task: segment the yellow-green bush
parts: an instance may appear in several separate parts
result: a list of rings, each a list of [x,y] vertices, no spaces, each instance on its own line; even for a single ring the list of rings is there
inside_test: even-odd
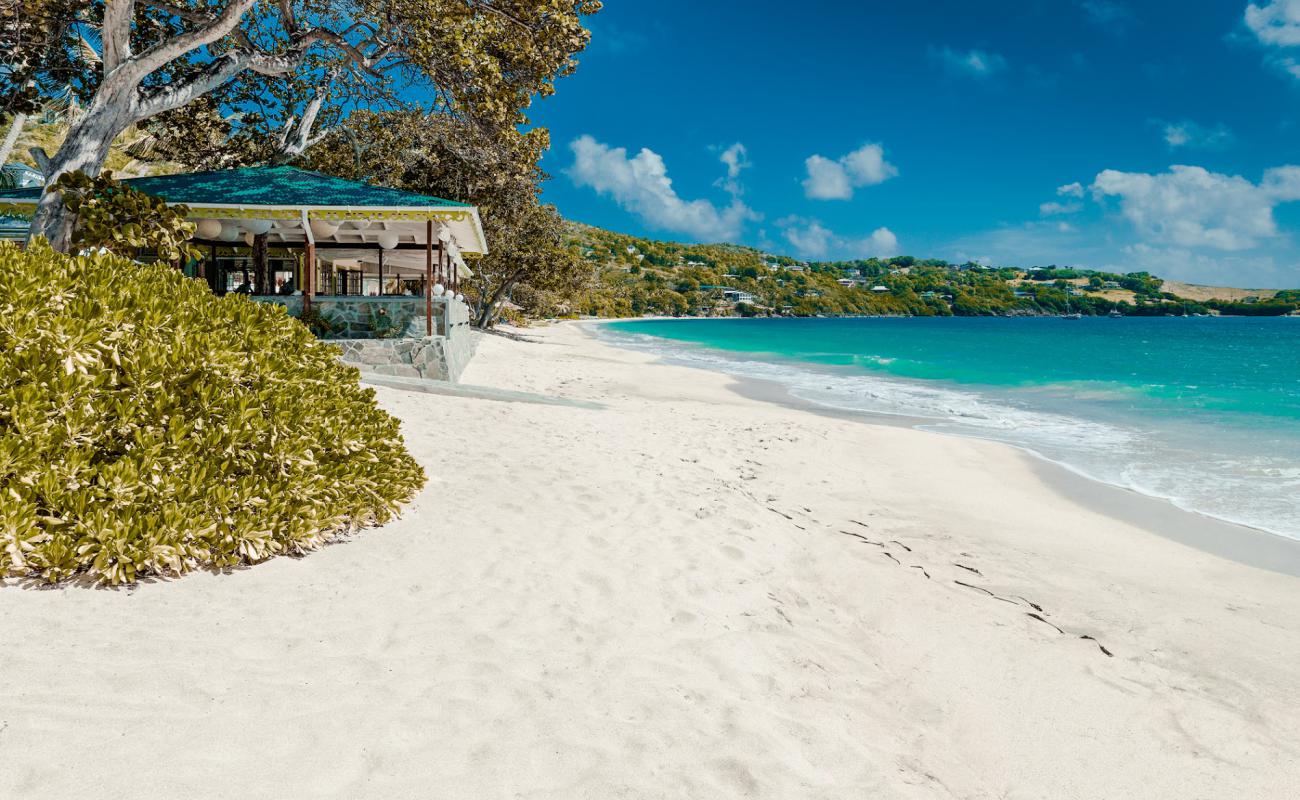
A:
[[[357,371],[338,362],[336,348],[319,341],[280,308],[235,296],[216,299],[202,282],[187,279],[166,264],[139,265],[115,256],[68,257],[39,244],[26,252],[0,244],[0,574],[37,576],[53,582],[83,571],[98,581],[121,584],[149,574],[177,574],[201,566],[223,567],[313,549],[347,526],[385,521],[424,484],[424,472],[404,448],[396,420],[375,407],[373,391],[359,387]]]

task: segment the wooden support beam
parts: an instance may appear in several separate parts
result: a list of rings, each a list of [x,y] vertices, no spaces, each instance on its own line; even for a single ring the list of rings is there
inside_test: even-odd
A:
[[[270,294],[272,282],[269,275],[267,256],[267,234],[254,235],[251,254],[253,263],[255,279],[254,293],[260,295]]]
[[[433,333],[432,313],[433,281],[433,242],[434,232],[432,220],[427,220],[426,225],[426,241],[425,245],[426,255],[426,280],[425,287],[426,309],[426,335],[431,337]]]
[[[310,310],[315,293],[315,270],[316,246],[314,242],[309,241],[305,243],[303,271],[304,276],[303,297],[304,312]]]

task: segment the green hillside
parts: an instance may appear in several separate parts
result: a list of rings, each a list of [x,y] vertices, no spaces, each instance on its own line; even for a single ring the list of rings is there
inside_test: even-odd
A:
[[[933,316],[1050,315],[1074,312],[1090,315],[1146,316],[1200,314],[1283,315],[1300,310],[1300,290],[1230,300],[1185,298],[1164,290],[1164,280],[1144,272],[1121,274],[1053,266],[1024,269],[900,256],[849,261],[811,262],[731,244],[691,245],[647,239],[570,222],[570,243],[593,268],[593,281],[570,308],[570,312],[597,317],[628,317],[648,314],[674,316],[786,316],[889,315]]]

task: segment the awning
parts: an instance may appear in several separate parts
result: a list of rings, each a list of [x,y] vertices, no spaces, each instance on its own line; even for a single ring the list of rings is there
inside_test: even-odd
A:
[[[470,254],[486,254],[488,249],[477,207],[465,203],[352,181],[288,166],[233,169],[127,179],[123,183],[174,205],[188,205],[190,219],[200,224],[198,239],[234,243],[242,242],[246,233],[267,234],[269,244],[303,244],[308,238],[306,223],[319,250],[350,247],[365,250],[392,249],[425,249],[429,222],[461,251]],[[42,193],[40,186],[35,188],[0,191],[0,213],[30,215]]]

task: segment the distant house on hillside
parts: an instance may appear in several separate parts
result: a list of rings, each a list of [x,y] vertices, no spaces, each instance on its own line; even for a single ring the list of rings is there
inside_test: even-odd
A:
[[[871,287],[871,291],[875,293],[884,293],[890,291],[889,287],[881,285],[876,285]]]

